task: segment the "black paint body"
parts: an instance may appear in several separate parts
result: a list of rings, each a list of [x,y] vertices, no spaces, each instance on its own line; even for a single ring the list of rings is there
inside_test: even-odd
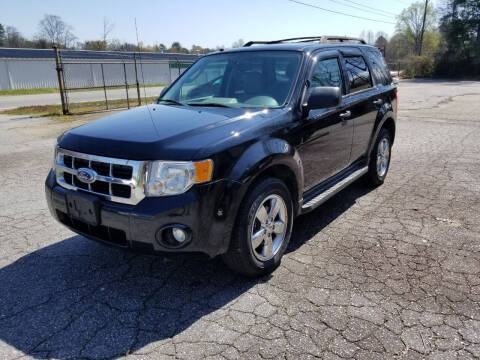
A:
[[[164,197],[146,198],[136,205],[125,205],[102,200],[101,224],[124,230],[130,247],[158,251],[198,251],[214,256],[225,252],[228,248],[238,209],[246,192],[255,180],[264,175],[278,176],[286,182],[294,197],[296,215],[302,214],[302,203],[313,197],[324,184],[349,167],[361,163],[368,164],[371,147],[381,127],[387,125],[394,138],[396,115],[396,87],[392,83],[380,84],[373,78],[373,87],[349,95],[348,84],[344,76],[344,91],[341,102],[337,107],[306,111],[302,106],[305,89],[315,58],[336,56],[342,62],[342,54],[361,54],[371,67],[365,51],[370,47],[364,45],[340,44],[307,44],[303,43],[249,47],[230,51],[288,50],[301,52],[303,57],[293,90],[284,106],[265,110],[253,109],[198,107],[154,104],[118,113],[71,130],[59,138],[58,146],[65,149],[89,154],[134,160],[195,160],[212,159],[214,163],[213,179],[210,183],[194,186],[184,194]],[[162,247],[155,239],[156,232],[164,226],[173,223],[184,224],[192,230],[192,241],[183,248],[173,250]],[[66,211],[65,189],[57,185],[52,171],[46,181],[46,194],[51,212],[58,220],[57,211]],[[345,120],[338,115],[348,110],[352,116]],[[91,234],[72,229],[92,238],[99,240]],[[372,102],[382,98],[380,107]]]

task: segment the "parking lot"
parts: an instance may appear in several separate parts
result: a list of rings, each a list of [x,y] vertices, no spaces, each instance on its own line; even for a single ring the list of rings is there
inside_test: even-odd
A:
[[[315,211],[297,220],[290,245],[280,267],[270,276],[256,280],[242,278],[228,270],[219,259],[209,260],[200,255],[149,256],[134,254],[95,243],[67,230],[50,217],[44,198],[44,180],[52,161],[52,148],[56,137],[64,130],[90,120],[99,114],[75,118],[71,120],[0,116],[0,359],[16,359],[26,355],[37,359],[58,358],[109,358],[127,355],[133,359],[185,358],[252,359],[277,358],[298,359],[320,357],[326,359],[467,359],[480,357],[480,82],[402,81],[399,87],[400,112],[390,171],[385,184],[377,189],[367,189],[358,182]]]

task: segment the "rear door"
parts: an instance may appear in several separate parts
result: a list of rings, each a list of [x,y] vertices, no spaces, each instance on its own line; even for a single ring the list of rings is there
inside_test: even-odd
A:
[[[335,107],[311,110],[307,118],[302,121],[298,129],[302,137],[301,144],[298,148],[302,161],[304,172],[305,192],[324,180],[345,168],[349,164],[353,130],[353,124],[340,116],[345,112],[344,104]],[[317,54],[314,58],[309,79],[309,89],[320,86],[329,86],[340,87],[345,94],[345,86],[343,80],[340,55],[338,51],[324,51]]]
[[[351,149],[350,163],[354,162],[366,154],[378,111],[378,104],[376,102],[379,91],[374,85],[370,71],[366,61],[359,49],[353,48],[346,48],[341,50],[343,61],[343,67],[347,85],[347,93],[344,97],[343,102],[344,106],[348,108],[351,114],[351,120],[353,123],[353,139]]]

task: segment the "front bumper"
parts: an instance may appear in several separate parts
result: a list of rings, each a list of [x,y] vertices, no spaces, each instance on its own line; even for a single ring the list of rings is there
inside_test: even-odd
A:
[[[223,180],[204,185],[196,186],[183,194],[169,197],[157,197],[145,198],[136,205],[119,204],[101,199],[99,226],[92,226],[72,218],[68,214],[66,199],[67,190],[56,183],[55,176],[52,170],[48,176],[45,183],[46,197],[51,214],[60,222],[75,232],[95,240],[118,246],[146,252],[202,252],[212,257],[227,251],[236,214],[240,200],[239,195],[243,193],[240,184]],[[190,229],[190,241],[183,246],[174,248],[165,246],[159,239],[161,230],[174,224],[182,225]]]

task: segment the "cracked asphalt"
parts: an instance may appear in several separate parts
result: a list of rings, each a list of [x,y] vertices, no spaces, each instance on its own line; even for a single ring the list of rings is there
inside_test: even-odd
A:
[[[133,254],[92,242],[65,229],[50,217],[44,198],[43,182],[51,162],[54,138],[63,130],[89,120],[87,116],[70,122],[40,118],[0,117],[0,359],[37,358],[114,358],[126,356],[131,359],[192,358],[247,359],[283,358],[288,359],[472,359],[480,356],[480,82],[403,81],[399,87],[400,113],[390,172],[384,185],[373,190],[356,183],[315,211],[297,220],[290,245],[280,267],[270,276],[255,280],[243,278],[231,272],[217,259],[209,260],[199,255],[149,256]]]

